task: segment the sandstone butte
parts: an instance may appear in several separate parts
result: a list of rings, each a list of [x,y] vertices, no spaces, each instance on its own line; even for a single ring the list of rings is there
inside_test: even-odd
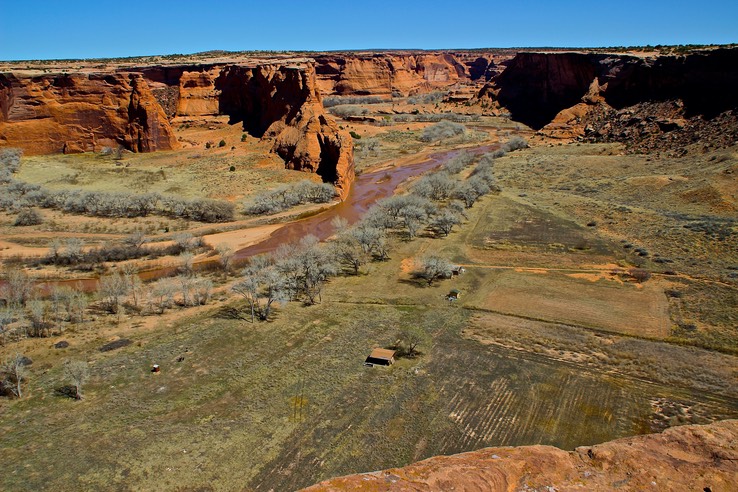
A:
[[[662,433],[621,439],[598,445],[582,447],[570,452],[549,446],[532,446],[489,448],[456,455],[434,457],[405,467],[330,479],[305,489],[310,492],[349,491],[501,491],[584,491],[599,490],[644,491],[653,490],[722,492],[735,491],[738,483],[738,420],[728,420],[702,426],[696,425],[669,428]]]

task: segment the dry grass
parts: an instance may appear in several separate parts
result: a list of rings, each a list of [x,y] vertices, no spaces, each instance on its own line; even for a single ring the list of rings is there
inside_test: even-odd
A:
[[[657,276],[639,288],[633,282],[608,280],[613,265],[629,266],[636,258],[621,247],[621,238],[650,250],[645,266],[656,270],[655,253],[668,246],[657,234],[664,215],[650,196],[639,202],[635,191],[625,204],[639,214],[607,217],[624,196],[614,183],[611,193],[595,179],[593,193],[559,188],[592,180],[598,164],[608,163],[604,173],[616,184],[637,158],[606,155],[613,147],[550,148],[550,162],[544,148],[516,153],[495,163],[504,192],[477,202],[463,228],[440,240],[426,235],[410,243],[398,238],[390,260],[368,264],[359,275],[335,279],[325,288],[323,304],[307,307],[294,303],[279,308],[274,321],[255,325],[233,317],[233,300],[164,317],[124,319],[119,327],[106,316],[64,335],[71,347],[57,351],[49,346],[59,339],[32,339],[1,349],[3,355],[19,349],[34,360],[27,399],[0,401],[0,438],[7,464],[0,488],[72,490],[84,488],[177,490],[183,488],[292,490],[331,476],[403,465],[435,454],[465,451],[493,445],[552,444],[567,448],[660,429],[665,426],[738,417],[735,344],[735,286],[721,279],[723,265],[736,260],[732,253],[704,264],[699,278],[674,254],[675,276]],[[391,345],[402,326],[419,326],[425,331],[418,358],[401,360],[391,368],[366,368],[361,364],[372,347]],[[411,279],[409,262],[430,251],[467,266],[467,274],[426,287]],[[67,358],[89,360],[94,373],[82,403],[54,394],[64,383],[60,364]],[[671,248],[692,247],[701,233],[687,232],[670,236]],[[99,347],[119,337],[132,339],[133,344],[113,352],[98,352]],[[453,287],[462,290],[461,300],[451,304],[442,297]],[[674,331],[679,320],[697,326],[689,336]],[[704,345],[707,334],[722,353],[683,344]],[[663,292],[677,289],[684,295],[668,298]],[[153,363],[162,365],[160,375],[149,372]],[[590,248],[577,249],[579,239],[587,240]],[[654,180],[642,180],[652,194]]]

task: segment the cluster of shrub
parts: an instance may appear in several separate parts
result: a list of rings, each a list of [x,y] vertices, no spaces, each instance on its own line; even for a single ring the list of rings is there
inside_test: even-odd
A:
[[[368,114],[368,109],[366,108],[354,105],[340,105],[329,108],[330,113],[334,115],[342,118],[355,117],[363,116]]]
[[[310,203],[327,203],[334,199],[336,195],[336,190],[331,184],[325,183],[318,183],[308,180],[302,180],[296,183],[280,186],[273,190],[259,194],[248,201],[244,203],[244,213],[251,215],[271,214],[282,211],[301,204]]]
[[[462,124],[449,121],[442,121],[425,128],[422,133],[418,138],[420,141],[427,142],[433,142],[450,138],[457,136],[466,134],[467,128]]]
[[[448,92],[441,91],[437,91],[424,94],[420,94],[408,97],[406,101],[410,104],[433,104],[441,102],[448,94]]]
[[[135,232],[125,237],[120,243],[108,243],[92,248],[85,248],[84,242],[79,238],[72,237],[65,240],[55,239],[49,243],[49,252],[45,257],[32,261],[30,265],[50,265],[74,267],[78,270],[93,271],[96,266],[106,262],[118,262],[147,257],[152,259],[164,256],[177,255],[187,252],[193,252],[202,251],[205,247],[201,237],[195,237],[191,234],[185,232],[175,234],[172,238],[174,243],[158,247],[147,245],[148,240],[142,232]]]
[[[14,224],[18,225],[34,225],[41,222],[41,216],[30,207],[39,207],[59,210],[67,213],[82,214],[101,217],[144,217],[150,215],[159,215],[211,223],[233,221],[235,208],[233,204],[222,201],[207,199],[185,199],[153,193],[142,194],[97,192],[73,190],[61,190],[55,191],[14,179],[13,174],[18,168],[20,161],[20,152],[15,149],[3,149],[0,153],[0,209],[20,212]]]
[[[330,108],[342,105],[358,105],[377,104],[385,102],[385,100],[378,96],[327,96],[323,98],[323,106],[326,108]]]
[[[429,122],[431,123],[445,121],[449,121],[457,123],[469,123],[479,121],[480,117],[479,115],[466,115],[454,113],[441,113],[421,114],[400,114],[391,116],[388,124],[412,122]]]

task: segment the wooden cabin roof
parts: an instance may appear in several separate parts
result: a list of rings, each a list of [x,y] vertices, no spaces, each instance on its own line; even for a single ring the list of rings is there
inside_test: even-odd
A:
[[[378,348],[374,348],[369,357],[379,359],[384,359],[388,360],[393,358],[395,354],[395,351],[386,349]]]

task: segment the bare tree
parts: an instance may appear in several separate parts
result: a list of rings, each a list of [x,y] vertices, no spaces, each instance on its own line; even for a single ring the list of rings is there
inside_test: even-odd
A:
[[[252,323],[257,317],[263,321],[268,320],[272,306],[276,302],[281,302],[290,299],[287,287],[287,280],[284,276],[267,257],[255,257],[244,271],[242,280],[238,282],[231,289],[249,302]]]
[[[22,398],[22,384],[28,377],[28,370],[26,366],[26,358],[16,352],[16,355],[5,361],[2,367],[2,384],[5,389],[10,392],[18,398]]]
[[[129,292],[129,285],[124,276],[117,272],[110,275],[100,277],[98,289],[98,294],[103,308],[112,314],[116,314],[120,315],[121,307],[123,301],[125,297]]]
[[[186,232],[181,232],[174,235],[173,239],[176,245],[183,251],[188,251],[195,248],[195,240],[194,236],[190,233]]]
[[[175,293],[177,288],[171,278],[162,278],[153,283],[148,294],[150,307],[157,307],[159,314],[163,314],[166,309],[172,306]]]
[[[75,323],[80,323],[84,322],[84,314],[89,304],[87,296],[80,290],[73,290],[65,307],[69,316],[70,322]]]
[[[444,172],[436,172],[425,176],[418,180],[413,187],[413,192],[421,196],[435,201],[444,200],[450,197],[456,186],[456,181]]]
[[[193,267],[194,255],[189,252],[185,252],[178,255],[181,263],[180,270],[184,275],[191,276],[193,273]]]
[[[414,205],[410,205],[402,208],[400,211],[400,217],[402,218],[408,233],[408,237],[411,239],[415,237],[418,231],[424,224],[428,218],[426,211],[422,208]]]
[[[222,243],[216,246],[216,251],[218,254],[218,261],[223,271],[225,279],[227,278],[229,273],[231,269],[234,256],[234,251],[227,243]]]
[[[42,337],[48,335],[49,328],[48,315],[48,303],[42,300],[35,299],[28,302],[27,305],[28,315],[31,322],[31,336],[36,337]]]
[[[21,269],[12,268],[8,270],[5,278],[6,284],[0,288],[0,296],[6,299],[9,306],[14,307],[23,307],[29,299],[34,289],[34,281]]]
[[[133,263],[127,263],[121,266],[121,271],[126,282],[133,301],[134,308],[138,308],[143,284],[138,274],[138,269]]]
[[[446,278],[450,277],[453,265],[445,259],[434,255],[431,255],[421,258],[418,262],[419,269],[413,274],[418,278],[426,280],[429,286],[437,279]]]
[[[196,305],[204,305],[208,303],[211,297],[213,284],[211,280],[206,278],[200,277],[196,277],[192,289],[193,303]]]
[[[444,208],[431,220],[431,227],[439,233],[445,236],[449,235],[453,228],[455,226],[461,223],[461,219],[458,215],[447,208]]]
[[[403,354],[409,357],[416,355],[418,345],[424,340],[424,332],[418,325],[411,325],[402,328],[398,334],[398,345],[402,348]]]
[[[334,256],[339,262],[347,266],[353,270],[354,275],[358,275],[360,267],[369,261],[369,255],[365,248],[353,234],[347,233],[342,234],[331,244]]]
[[[313,304],[318,300],[322,301],[322,288],[329,277],[337,273],[337,266],[334,260],[326,248],[321,247],[318,238],[312,235],[301,238],[294,257],[297,266],[298,282],[298,291],[305,295],[307,304]]]
[[[128,246],[135,249],[138,252],[148,240],[145,235],[143,231],[138,230],[128,235],[123,239],[123,243]]]
[[[65,243],[65,248],[62,255],[71,263],[74,264],[80,262],[83,256],[83,251],[84,243],[82,239],[73,237],[67,239]]]
[[[64,372],[67,377],[72,383],[75,388],[75,399],[80,400],[83,398],[82,391],[82,386],[86,383],[90,376],[89,368],[87,362],[78,360],[67,360],[64,365]]]

